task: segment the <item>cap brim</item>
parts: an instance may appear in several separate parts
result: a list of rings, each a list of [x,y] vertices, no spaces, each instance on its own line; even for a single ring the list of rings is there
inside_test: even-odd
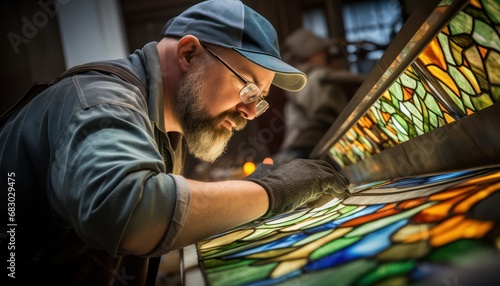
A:
[[[292,92],[301,90],[305,85],[307,81],[307,77],[304,73],[279,59],[273,56],[253,52],[249,52],[241,49],[233,48],[236,51],[249,60],[267,69],[276,72],[275,76],[273,80],[273,84],[278,87],[288,91],[292,91]]]

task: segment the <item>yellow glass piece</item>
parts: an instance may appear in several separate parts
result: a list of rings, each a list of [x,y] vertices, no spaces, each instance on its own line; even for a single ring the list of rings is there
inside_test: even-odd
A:
[[[447,113],[444,113],[444,117],[447,123],[450,123],[455,121],[456,120]]]
[[[420,205],[428,201],[427,200],[426,198],[417,198],[415,199],[410,199],[402,202],[398,204],[398,208],[401,209],[409,209]]]
[[[276,278],[289,273],[298,269],[307,264],[308,260],[306,259],[301,259],[297,260],[287,261],[282,262],[274,269],[270,275],[271,278]]]
[[[470,5],[474,6],[480,9],[482,9],[482,5],[480,1],[481,0],[470,0],[469,3],[470,1]]]
[[[487,232],[493,228],[495,222],[485,221],[480,221],[466,218],[462,216],[460,220],[456,220],[450,219],[437,226],[435,229],[431,230],[431,235],[430,244],[433,246],[438,247],[452,242],[460,239],[469,238],[482,238]]]
[[[447,72],[434,66],[428,66],[428,70],[434,75],[437,79],[443,83],[458,96],[460,96],[460,92],[458,88],[453,80]]]
[[[307,210],[303,210],[295,213],[291,215],[276,219],[266,222],[266,225],[274,225],[284,223],[295,219],[296,218],[303,216]]]
[[[392,98],[390,92],[387,90],[383,92],[382,96],[389,100],[389,101],[393,99]]]
[[[419,224],[410,224],[405,226],[399,230],[392,236],[392,240],[395,242],[408,242],[407,239],[413,236],[416,236],[420,237],[424,240],[426,240],[429,236],[430,229],[432,228],[432,224],[427,224],[421,223]],[[413,240],[416,241],[418,240]]]
[[[429,199],[432,200],[440,201],[449,199],[461,195],[474,189],[472,186],[471,187],[463,188],[458,188],[446,191],[446,192],[439,193],[437,194],[431,195]]]
[[[429,66],[429,64],[437,65],[437,66],[443,70],[447,70],[446,69],[445,57],[441,49],[441,47],[437,39],[438,38],[435,38],[418,57],[421,60],[424,65]]]
[[[466,185],[478,185],[483,183],[487,183],[491,180],[495,180],[500,179],[500,172],[497,172],[495,173],[471,179],[466,182],[463,183],[459,186]]]
[[[396,203],[391,203],[389,204],[388,204],[383,207],[376,212],[380,212],[395,208],[396,207]]]
[[[327,219],[332,219],[330,218],[339,214],[331,214],[326,216],[317,217],[313,219],[308,219],[299,223],[296,224],[289,227],[283,228],[281,231],[287,232],[292,231],[298,230],[301,228],[308,227],[306,226],[311,225],[319,221]]]
[[[251,241],[257,238],[261,238],[266,236],[266,235],[271,233],[275,231],[276,230],[271,228],[267,229],[260,229],[258,228],[253,231],[255,232],[245,237],[240,240],[247,241]]]
[[[420,213],[418,215],[419,217],[423,217],[426,222],[437,221],[444,219],[447,217],[449,212],[455,205],[466,197],[466,195],[461,195],[441,202],[424,210]]]
[[[209,240],[209,241],[198,244],[199,248],[203,250],[221,245],[228,244],[247,236],[248,235],[254,232],[254,230],[252,229],[241,229],[243,230],[238,230],[230,233],[226,235]]]
[[[473,205],[494,193],[498,191],[500,191],[500,183],[496,183],[489,186],[476,193],[471,195],[468,197],[462,202],[455,207],[454,210],[455,213],[466,213]]]
[[[458,68],[460,71],[465,77],[471,85],[477,94],[481,94],[481,90],[479,84],[476,79],[476,78],[473,73],[470,69],[464,66],[461,66]]]
[[[434,227],[429,231],[422,232],[414,234],[406,238],[403,242],[410,243],[422,240],[428,240],[431,245],[437,247],[444,245],[463,238],[482,238],[494,225],[494,223],[489,221],[480,221],[467,218],[461,215],[457,215],[446,220]]]

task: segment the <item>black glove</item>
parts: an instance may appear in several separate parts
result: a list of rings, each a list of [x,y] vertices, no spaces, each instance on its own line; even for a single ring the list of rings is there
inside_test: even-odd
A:
[[[291,211],[305,204],[309,207],[318,207],[326,203],[335,197],[341,199],[350,195],[347,189],[349,185],[349,180],[335,171],[328,163],[322,160],[296,159],[279,166],[273,170],[269,170],[273,167],[264,166],[256,175],[252,176],[253,174],[244,179],[259,184],[267,191],[269,198],[269,209],[263,217],[266,218]],[[264,176],[258,176],[264,172]]]

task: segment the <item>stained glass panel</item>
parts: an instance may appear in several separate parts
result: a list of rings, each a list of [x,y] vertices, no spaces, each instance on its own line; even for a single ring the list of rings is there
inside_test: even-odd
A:
[[[455,278],[446,275],[447,271],[453,271],[462,267],[469,267],[500,254],[500,218],[497,209],[500,198],[500,171],[487,169],[399,179],[361,185],[351,188],[353,195],[343,201],[335,200],[320,208],[309,210],[300,210],[254,225],[248,225],[197,244],[201,264],[209,285],[322,285],[335,282],[335,285],[367,285],[396,283],[397,285],[424,282],[438,274],[441,280]]]
[[[454,121],[457,113],[466,116],[492,105],[500,100],[500,3],[494,0],[485,0],[481,1],[472,1],[450,21],[417,58],[422,64],[423,71],[415,72],[411,65],[402,73],[369,109],[366,113],[330,150],[331,157],[342,167],[348,166],[393,146],[404,142]],[[376,130],[364,127],[367,118],[377,126]],[[433,80],[421,78],[423,72]]]

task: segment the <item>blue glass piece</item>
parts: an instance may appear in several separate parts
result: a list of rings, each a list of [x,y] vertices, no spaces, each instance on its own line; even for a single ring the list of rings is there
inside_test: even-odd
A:
[[[422,262],[424,263],[419,263],[418,262],[417,267],[416,266],[410,276],[412,280],[413,279],[419,281],[432,276],[434,275],[438,275],[443,273],[447,273],[445,272],[450,269],[450,267],[442,264],[434,263]]]
[[[318,260],[310,262],[304,267],[305,271],[316,271],[338,265],[355,259],[374,256],[390,246],[391,246],[390,236],[399,229],[407,224],[408,220],[404,219],[367,235],[357,243],[354,244],[344,249]]]
[[[272,242],[253,248],[240,252],[227,256],[227,258],[236,258],[261,252],[276,249],[289,247],[301,240],[308,237],[308,234],[300,232],[302,233],[295,233]]]
[[[366,215],[370,214],[385,206],[385,204],[381,204],[377,205],[371,205],[353,214],[337,220],[332,221],[308,230],[310,232],[318,232],[322,231],[336,228],[343,223],[356,218]]]
[[[412,178],[405,178],[380,187],[381,189],[386,188],[407,188],[419,186],[422,187],[427,184],[446,181],[451,179],[458,178],[465,175],[476,172],[477,171],[471,170],[467,170],[465,171],[461,171],[449,173],[435,175],[429,176],[424,176]]]

